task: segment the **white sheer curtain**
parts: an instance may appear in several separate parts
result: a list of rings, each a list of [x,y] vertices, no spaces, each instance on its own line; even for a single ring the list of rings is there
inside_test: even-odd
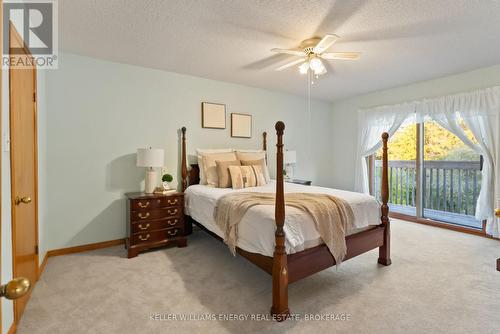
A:
[[[359,111],[358,116],[359,131],[358,136],[358,148],[356,161],[355,180],[355,191],[365,193],[369,193],[369,181],[367,161],[367,157],[373,154],[382,147],[382,143],[381,136],[383,132],[388,132],[390,137],[392,136],[408,117],[415,114],[415,103],[407,103],[403,104],[378,107]]]
[[[454,134],[475,152],[483,156],[484,161],[482,175],[481,188],[476,207],[476,220],[487,220],[486,232],[495,237],[499,237],[500,231],[499,221],[494,217],[495,189],[495,175],[498,149],[494,134],[500,112],[500,86],[479,90],[437,98],[425,100],[417,104],[417,114],[420,122],[425,118],[433,119],[446,129]],[[467,136],[465,131],[460,124],[461,119],[471,131],[477,143],[472,142]]]
[[[388,132],[391,137],[408,117],[416,113],[417,122],[422,122],[426,119],[432,119],[461,139],[468,146],[483,157],[484,161],[482,173],[481,190],[478,196],[476,208],[476,220],[487,220],[487,233],[495,237],[500,237],[500,221],[494,217],[494,210],[495,198],[500,195],[495,193],[495,176],[498,160],[497,153],[499,148],[495,138],[495,128],[498,128],[500,113],[500,86],[463,93],[390,106],[386,106],[363,110],[359,110],[359,130],[355,180],[355,191],[369,193],[369,181],[367,161],[367,157],[375,153],[381,146],[381,132]],[[474,135],[475,141],[470,141],[461,125],[462,120]]]

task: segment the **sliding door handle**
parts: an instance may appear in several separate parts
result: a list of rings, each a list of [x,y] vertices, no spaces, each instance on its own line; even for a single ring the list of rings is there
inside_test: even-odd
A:
[[[17,299],[23,296],[28,292],[31,287],[31,283],[29,279],[23,277],[19,277],[12,280],[8,283],[0,286],[0,297],[4,297],[11,300]]]

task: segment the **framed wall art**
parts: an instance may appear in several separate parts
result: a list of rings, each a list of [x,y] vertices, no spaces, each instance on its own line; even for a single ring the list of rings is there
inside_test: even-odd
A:
[[[206,102],[202,102],[202,128],[222,129],[226,129],[226,108],[225,104],[212,103]]]
[[[252,115],[247,114],[231,113],[231,137],[244,138],[251,138],[252,134]]]

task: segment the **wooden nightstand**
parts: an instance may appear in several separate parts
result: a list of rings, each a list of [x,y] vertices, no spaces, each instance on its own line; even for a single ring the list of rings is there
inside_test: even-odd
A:
[[[284,181],[290,183],[300,184],[302,185],[311,186],[312,182],[313,181],[308,180],[292,179],[290,179],[284,178]]]
[[[184,193],[162,194],[127,193],[127,231],[126,246],[128,250],[128,258],[136,257],[140,251],[172,244],[177,244],[178,248],[187,246],[186,231],[183,211],[184,207]]]

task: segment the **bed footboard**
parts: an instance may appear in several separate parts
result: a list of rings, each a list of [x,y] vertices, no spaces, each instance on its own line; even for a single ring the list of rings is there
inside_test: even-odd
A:
[[[276,192],[275,215],[276,226],[275,237],[275,248],[273,256],[272,279],[272,300],[271,315],[278,321],[284,321],[290,314],[288,306],[288,277],[287,256],[285,248],[285,233],[283,228],[285,219],[284,185],[283,174],[283,134],[285,127],[284,122],[278,121],[275,126],[277,133],[277,155]]]
[[[275,247],[272,266],[272,302],[271,313],[277,321],[283,321],[289,316],[290,312],[288,305],[288,285],[290,281],[289,277],[288,258],[285,247],[285,233],[283,228],[285,219],[285,208],[283,170],[283,135],[285,127],[284,123],[280,121],[275,125],[277,136],[277,156],[275,218],[276,223],[275,240]],[[382,133],[383,150],[382,155],[383,165],[382,170],[381,195],[382,199],[381,212],[381,224],[378,228],[361,233],[352,239],[360,244],[356,246],[354,242],[347,243],[353,248],[359,252],[346,257],[349,258],[365,252],[373,248],[379,247],[379,254],[378,263],[386,266],[391,264],[390,253],[390,225],[388,199],[389,195],[388,180],[388,150],[387,146],[389,137],[388,133]],[[296,275],[296,279],[308,276],[313,273],[330,266],[335,263],[329,252],[325,257],[328,261],[327,265],[321,266],[322,265],[306,267],[306,263],[300,264],[300,257],[308,258],[306,262],[309,263],[310,258],[306,256],[307,251],[295,256],[297,263],[291,263],[293,269],[301,269]],[[319,255],[317,249],[313,255],[313,261]],[[383,228],[383,238],[380,234],[381,228]]]
[[[388,200],[389,196],[388,175],[388,149],[387,145],[389,136],[388,133],[383,133],[382,136],[383,149],[382,156],[382,165],[383,163],[382,171],[381,194],[382,203],[381,210],[381,222],[385,229],[384,232],[384,243],[379,249],[379,254],[378,263],[387,266],[391,264],[390,251],[390,226],[389,211]]]

